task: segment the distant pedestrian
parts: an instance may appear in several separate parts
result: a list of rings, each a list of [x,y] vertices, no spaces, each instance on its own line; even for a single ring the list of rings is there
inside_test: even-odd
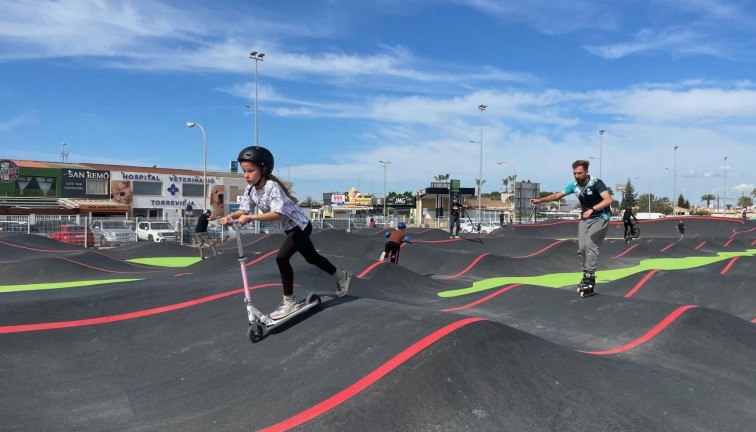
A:
[[[450,234],[450,238],[459,238],[460,224],[460,220],[461,212],[465,208],[460,204],[456,198],[453,201],[449,214],[450,218],[449,230]],[[454,231],[456,227],[456,232]]]
[[[215,256],[220,254],[216,249],[215,243],[215,239],[207,232],[209,221],[217,219],[217,218],[210,218],[211,213],[211,209],[206,209],[199,217],[195,229],[196,236],[201,259],[205,260],[204,245],[209,244]]]
[[[500,211],[499,215],[500,227],[505,227],[505,215],[503,211]]]
[[[680,234],[680,240],[684,239],[685,225],[681,219],[677,224],[676,226],[677,230]]]
[[[376,223],[374,218],[372,216],[369,221],[369,226],[370,228],[374,228],[376,227]]]

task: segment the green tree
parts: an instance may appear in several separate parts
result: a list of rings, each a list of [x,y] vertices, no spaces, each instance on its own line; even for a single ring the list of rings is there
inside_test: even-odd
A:
[[[681,194],[680,194],[677,199],[677,207],[684,208],[689,208],[689,205],[686,205],[686,201],[683,195]]]
[[[476,186],[478,189],[478,194],[481,194],[482,185],[487,181],[485,180],[480,181],[482,180],[476,178],[475,180]]]
[[[449,180],[450,176],[450,174],[448,173],[446,174],[440,174],[434,177],[435,180],[438,181],[442,181]]]
[[[748,196],[742,195],[738,200],[737,205],[739,208],[743,208],[750,207],[754,205],[754,202],[752,198]]]
[[[307,196],[304,201],[300,202],[300,206],[302,207],[309,208],[318,207],[320,203],[314,200],[315,199],[311,196]]]
[[[711,201],[715,200],[718,198],[714,195],[709,193],[701,196],[701,202],[706,202],[706,206],[707,208],[711,206],[710,205]]]
[[[638,202],[637,197],[637,193],[636,195],[635,189],[629,177],[624,187],[623,198],[622,202],[620,204],[620,208],[624,209],[629,207],[632,208],[636,207]]]

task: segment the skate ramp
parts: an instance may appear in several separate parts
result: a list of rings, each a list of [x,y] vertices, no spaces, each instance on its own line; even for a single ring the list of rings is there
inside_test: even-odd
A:
[[[45,282],[72,281],[81,262],[83,283],[101,275],[102,284],[0,292],[0,417],[5,431],[60,430],[127,431],[136,430],[459,430],[466,429],[536,431],[559,430],[749,430],[756,420],[756,299],[753,294],[755,233],[747,225],[717,226],[719,221],[702,221],[699,237],[648,236],[631,243],[608,240],[602,248],[596,296],[581,300],[573,288],[579,279],[574,241],[553,234],[551,227],[530,227],[526,237],[505,232],[473,239],[451,239],[441,230],[407,231],[415,242],[402,248],[399,265],[375,262],[386,241],[382,234],[324,230],[313,232],[314,245],[338,267],[350,268],[355,274],[347,297],[325,301],[320,308],[277,329],[256,345],[247,340],[243,291],[235,240],[218,246],[223,254],[177,267],[135,266],[132,259],[182,257],[182,249],[135,247],[94,252],[23,243],[42,251],[25,255],[21,263],[0,263],[0,274],[17,282],[36,267],[44,266]],[[271,311],[280,301],[281,289],[275,255],[283,235],[242,235],[253,301],[262,311]],[[296,255],[293,259],[297,295],[334,287],[331,279]],[[134,280],[110,282],[114,272],[134,271]]]

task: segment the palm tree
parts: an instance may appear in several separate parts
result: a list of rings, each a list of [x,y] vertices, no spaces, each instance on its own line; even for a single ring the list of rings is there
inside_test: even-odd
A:
[[[301,207],[310,208],[314,207],[319,203],[315,201],[313,197],[309,196],[307,196],[305,200],[299,203]]]
[[[440,174],[434,177],[435,180],[438,181],[444,181],[449,179],[450,178],[450,174],[448,173],[446,174]]]
[[[703,203],[705,200],[707,209],[710,205],[710,202],[716,199],[717,198],[715,195],[711,194],[706,194],[700,197]]]

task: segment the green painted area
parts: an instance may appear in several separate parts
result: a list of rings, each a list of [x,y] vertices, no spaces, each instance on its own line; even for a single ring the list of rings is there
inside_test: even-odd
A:
[[[99,285],[141,280],[139,279],[109,279],[105,280],[76,281],[53,283],[30,284],[20,285],[10,285],[0,286],[0,293],[5,292],[32,291],[37,290],[59,289],[66,288],[70,288]]]
[[[744,251],[730,252],[719,252],[717,256],[705,257],[659,258],[643,260],[636,266],[621,269],[603,270],[597,272],[597,283],[614,281],[642,272],[653,270],[681,270],[695,268],[731,259],[738,256],[756,256],[756,249],[749,249]],[[582,276],[582,272],[572,272],[568,273],[558,273],[535,276],[505,277],[490,278],[475,282],[471,287],[439,292],[438,297],[456,297],[502,287],[502,286],[517,283],[554,288],[576,285]]]
[[[162,267],[179,268],[186,267],[196,263],[201,260],[199,257],[154,257],[152,258],[142,258],[126,260],[129,262],[146,265]]]
[[[0,293],[7,292],[29,291],[40,290],[57,289],[72,288],[107,284],[142,280],[139,278],[135,279],[109,279],[85,281],[76,281],[15,285],[0,285]],[[138,264],[169,268],[183,268],[200,261],[200,257],[157,257],[155,258],[143,258],[128,260],[127,261]]]

